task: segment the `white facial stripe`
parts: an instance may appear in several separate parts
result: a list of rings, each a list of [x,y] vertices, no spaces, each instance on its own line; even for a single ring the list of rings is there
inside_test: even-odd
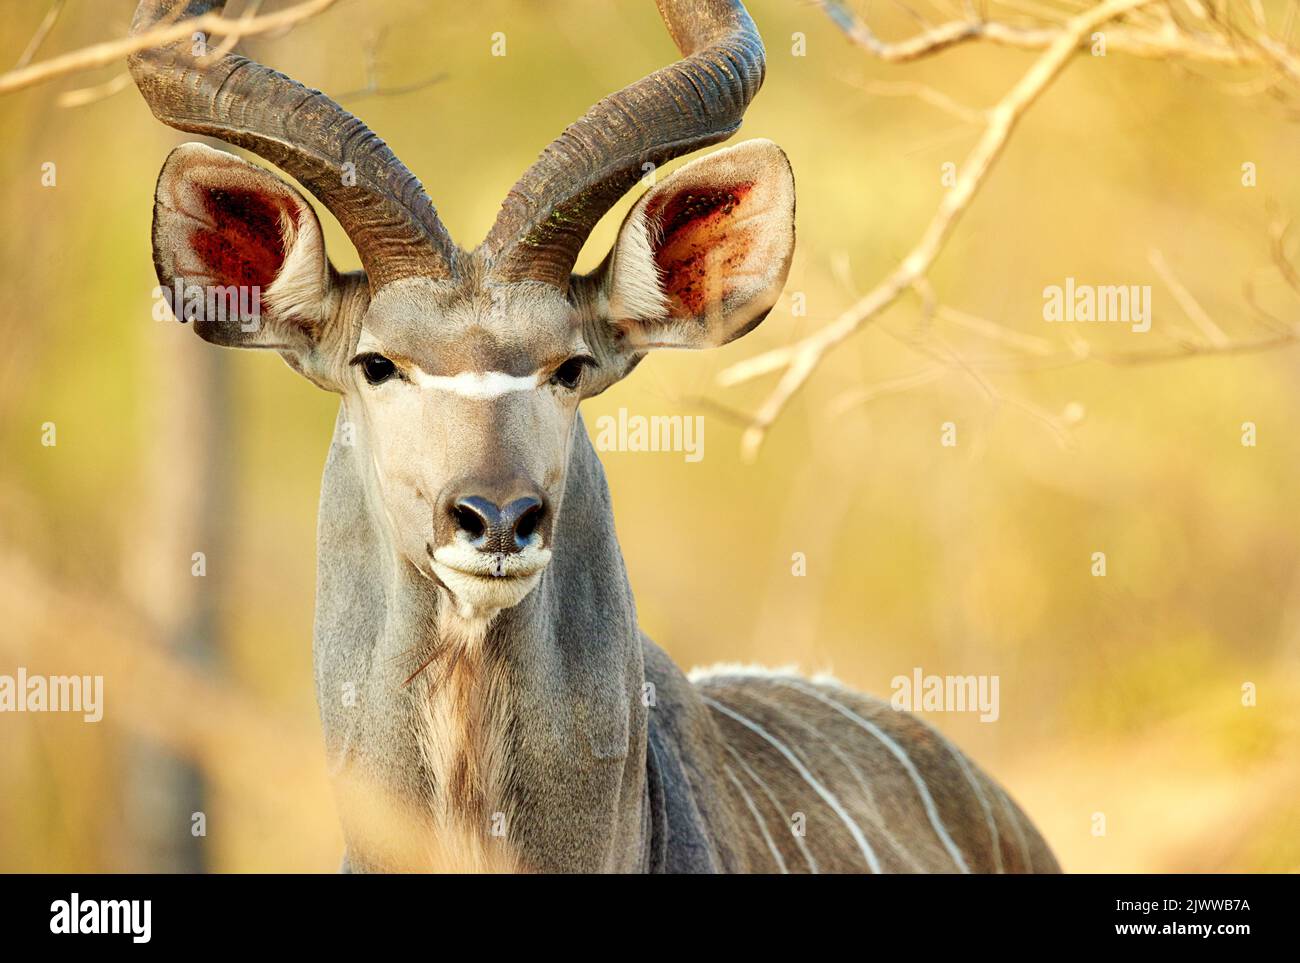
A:
[[[472,371],[463,371],[451,376],[431,375],[413,364],[405,364],[404,368],[415,385],[422,388],[448,392],[471,400],[489,400],[513,392],[532,391],[542,383],[544,372],[540,369],[527,376],[516,376],[497,371],[476,372]],[[357,347],[357,353],[373,352],[383,355],[383,347],[364,329],[360,335]]]
[[[515,376],[502,372],[493,371],[483,372],[461,372],[453,376],[434,376],[412,366],[409,372],[415,383],[423,388],[449,392],[468,399],[483,400],[496,398],[508,393],[534,390],[541,383],[541,371],[525,376]]]

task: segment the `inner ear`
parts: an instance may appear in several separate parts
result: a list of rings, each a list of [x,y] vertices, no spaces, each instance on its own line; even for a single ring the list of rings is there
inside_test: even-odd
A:
[[[325,315],[331,275],[316,214],[299,192],[272,174],[227,153],[198,144],[186,144],[174,150],[165,163],[156,188],[153,237],[155,267],[163,290],[171,293],[172,311],[181,320],[194,322],[196,332],[205,339],[223,345],[301,350],[310,346]],[[236,299],[242,315],[251,311],[256,318],[231,317],[231,297]]]
[[[711,306],[722,303],[727,274],[745,261],[753,242],[752,231],[745,226],[743,206],[755,187],[752,180],[718,186],[689,187],[652,202],[646,209],[646,218],[658,240],[653,244],[654,260],[663,290],[669,300],[671,313],[678,317],[704,317]]]
[[[295,206],[263,193],[211,185],[195,184],[195,194],[207,217],[195,221],[189,239],[189,248],[196,257],[201,271],[217,283],[257,286],[264,290],[271,287],[284,265],[288,248],[287,241],[296,235],[299,213]]]
[[[678,169],[645,194],[631,209],[601,276],[609,315],[625,351],[659,347],[704,348],[727,343],[757,326],[775,303],[787,276],[794,245],[794,183],[785,154],[770,141],[754,140],[708,155]]]

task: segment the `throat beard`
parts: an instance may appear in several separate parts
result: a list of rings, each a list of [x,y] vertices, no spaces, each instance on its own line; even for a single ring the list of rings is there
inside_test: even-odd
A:
[[[424,667],[409,681],[418,709],[418,739],[431,782],[429,800],[434,827],[432,865],[436,870],[468,872],[514,872],[520,869],[511,841],[510,766],[513,731],[508,662],[492,649],[488,619],[463,619],[445,593],[441,593],[435,649],[424,654]]]

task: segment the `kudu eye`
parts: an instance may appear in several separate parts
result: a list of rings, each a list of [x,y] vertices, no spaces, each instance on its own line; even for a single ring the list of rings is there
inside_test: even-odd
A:
[[[359,356],[351,361],[354,365],[359,365],[366,380],[371,386],[380,384],[397,375],[397,369],[393,362],[384,356],[374,353],[370,353]]]
[[[580,382],[583,371],[586,367],[595,363],[593,358],[586,356],[576,356],[564,362],[551,377],[551,383],[558,385],[570,390],[576,389]]]

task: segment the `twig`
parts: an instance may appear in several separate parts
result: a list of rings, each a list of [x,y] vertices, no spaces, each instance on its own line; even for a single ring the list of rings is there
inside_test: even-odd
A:
[[[424,80],[402,85],[384,87],[379,80],[379,50],[387,28],[378,31],[363,48],[363,59],[365,70],[366,82],[363,87],[337,95],[335,99],[341,102],[349,100],[353,101],[367,97],[390,97],[401,96],[421,90],[441,82],[449,76],[446,72],[437,72]]]
[[[228,35],[211,55],[214,60],[223,57],[233,49],[240,39],[240,33]],[[255,18],[264,0],[249,0],[248,6],[243,10],[239,19],[239,23],[247,23]]]
[[[62,108],[69,108],[85,106],[108,98],[128,88],[131,82],[130,74],[124,71],[102,84],[61,92],[56,99],[56,105]]]
[[[319,14],[335,4],[338,0],[305,0],[296,6],[250,19],[242,18],[231,19],[212,13],[157,27],[144,33],[98,44],[0,74],[0,94],[5,94],[61,76],[114,63],[138,51],[188,38],[197,32],[237,39],[264,33],[298,23]]]
[[[850,40],[882,61],[893,63],[912,61],[936,54],[960,45],[980,41],[1027,50],[1044,50],[1054,44],[1070,29],[1069,22],[1060,25],[1024,27],[974,17],[946,22],[901,41],[887,42],[880,39],[866,22],[847,9],[841,0],[814,0]],[[1272,51],[1265,45],[1233,45],[1218,35],[1192,34],[1180,30],[1167,20],[1160,28],[1117,27],[1107,33],[1107,49],[1148,58],[1162,59],[1175,56],[1185,59],[1232,65],[1258,64],[1280,57],[1294,64],[1294,57],[1284,48]],[[1079,34],[1073,41],[1077,46],[1089,39]]]
[[[914,372],[864,387],[857,387],[844,392],[830,404],[829,413],[832,417],[837,417],[852,409],[884,396],[903,392],[911,388],[937,381],[949,372],[948,366],[941,364],[933,364]]]
[[[1160,251],[1153,248],[1149,253],[1148,260],[1166,285],[1189,319],[1195,323],[1209,343],[1215,347],[1222,347],[1230,343],[1230,339],[1213,320],[1190,292],[1172,272]]]
[[[422,80],[403,85],[387,86],[379,85],[372,78],[364,87],[339,94],[335,99],[340,102],[347,101],[353,101],[368,97],[393,97],[402,96],[422,90],[435,85],[447,79],[449,74],[445,72],[440,72]]]
[[[15,69],[22,68],[28,65],[53,28],[66,4],[66,0],[54,0],[26,47],[15,64]]]
[[[934,314],[936,320],[948,322],[1028,354],[1044,357],[1052,355],[1055,350],[1053,344],[1046,339],[1016,331],[990,320],[967,313],[945,305],[937,305]]]
[[[847,79],[845,82],[868,94],[883,96],[911,96],[970,124],[983,124],[987,119],[987,112],[966,106],[940,91],[920,82],[910,81],[873,81],[865,83],[856,83]]]

